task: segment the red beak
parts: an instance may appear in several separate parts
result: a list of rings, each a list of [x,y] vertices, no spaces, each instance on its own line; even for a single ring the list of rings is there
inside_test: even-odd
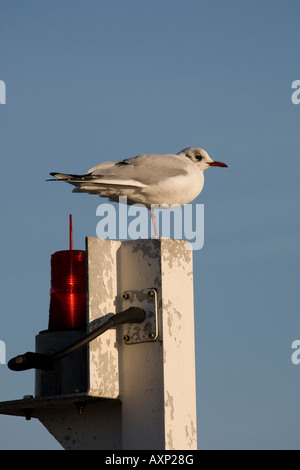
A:
[[[212,166],[225,167],[229,167],[224,163],[216,161],[214,161],[209,163],[208,162],[209,166]]]

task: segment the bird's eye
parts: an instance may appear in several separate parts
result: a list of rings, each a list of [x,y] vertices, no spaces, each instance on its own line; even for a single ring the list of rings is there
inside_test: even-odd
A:
[[[204,156],[198,155],[196,155],[196,159],[199,161],[201,161],[203,157]]]

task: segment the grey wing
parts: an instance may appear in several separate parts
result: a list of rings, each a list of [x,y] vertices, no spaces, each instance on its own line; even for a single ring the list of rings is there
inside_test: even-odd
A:
[[[174,155],[148,154],[150,155],[143,155],[115,162],[105,162],[93,168],[86,174],[80,175],[57,173],[49,173],[58,180],[67,182],[76,187],[72,192],[95,194],[101,197],[106,197],[113,201],[119,202],[119,196],[126,196],[129,204],[140,202],[144,204],[148,202],[146,195],[154,189],[150,186],[156,185],[166,179],[186,174],[189,161],[184,156]]]
[[[92,178],[94,183],[105,184],[113,183],[119,185],[147,186],[152,184],[156,184],[160,181],[167,178],[185,174],[187,173],[185,159],[176,155],[164,154],[146,154],[114,162],[106,162],[90,169],[86,176]]]

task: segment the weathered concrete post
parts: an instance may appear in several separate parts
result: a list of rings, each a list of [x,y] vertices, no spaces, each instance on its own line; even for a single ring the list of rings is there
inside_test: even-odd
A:
[[[88,237],[86,241],[88,282],[88,322],[90,331],[114,313],[122,311],[131,306],[143,308],[147,316],[142,324],[127,324],[108,331],[91,342],[82,351],[61,360],[56,379],[64,394],[47,396],[47,386],[51,378],[46,372],[36,371],[36,398],[0,403],[0,413],[37,417],[65,449],[145,450],[192,450],[197,448],[194,329],[193,284],[192,252],[187,241],[162,239],[140,240],[121,242]],[[47,352],[51,338],[44,339],[38,334],[37,341],[38,352]],[[59,341],[64,340],[61,331]]]

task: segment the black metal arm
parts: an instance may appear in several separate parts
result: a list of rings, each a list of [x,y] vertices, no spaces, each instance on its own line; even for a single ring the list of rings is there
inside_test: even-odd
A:
[[[53,368],[53,363],[58,360],[61,359],[75,351],[76,351],[94,339],[108,330],[118,325],[128,323],[142,323],[145,319],[145,313],[143,309],[136,307],[131,307],[126,310],[118,313],[109,318],[108,320],[81,339],[67,347],[51,355],[38,353],[28,352],[22,355],[19,355],[9,360],[8,365],[9,369],[16,371],[20,371],[27,370],[32,368],[46,370]]]

